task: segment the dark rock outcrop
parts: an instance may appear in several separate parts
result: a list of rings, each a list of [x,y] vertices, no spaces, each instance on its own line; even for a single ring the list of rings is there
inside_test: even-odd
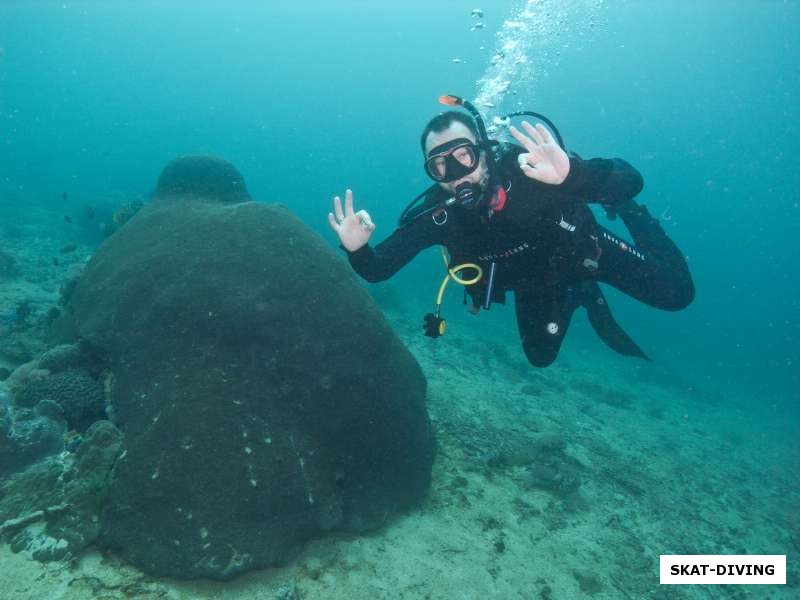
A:
[[[96,541],[99,531],[99,516],[106,499],[111,470],[119,454],[121,433],[111,422],[101,420],[92,424],[84,435],[74,437],[71,445],[72,451],[47,457],[0,481],[0,538],[9,540],[13,551],[27,551],[34,559],[45,562],[78,555],[88,546]]]
[[[417,363],[396,337],[371,299],[336,251],[281,206],[250,202],[241,175],[227,162],[202,157],[174,160],[162,173],[155,198],[101,246],[72,290],[59,330],[83,339],[99,351],[111,373],[110,414],[124,434],[123,451],[116,464],[101,525],[101,541],[150,573],[181,578],[206,577],[224,579],[246,570],[285,562],[310,538],[327,530],[362,531],[381,525],[389,515],[412,505],[424,494],[429,483],[434,444],[425,406],[425,381]]]
[[[85,431],[91,424],[105,416],[105,404],[102,384],[82,369],[72,369],[58,373],[54,373],[39,379],[33,379],[15,393],[14,398],[17,407],[32,408],[43,402],[51,402],[59,407],[63,418],[70,429]],[[52,412],[47,416],[53,416]]]
[[[55,421],[64,421],[68,429],[83,432],[95,421],[106,418],[106,403],[100,365],[86,343],[60,345],[46,351],[40,357],[17,368],[7,380],[13,409],[24,415],[24,409],[33,409],[36,414],[47,417]]]
[[[20,470],[41,458],[61,452],[64,446],[63,437],[66,428],[59,419],[54,419],[43,412],[32,409],[14,409],[10,404],[7,393],[0,391],[0,479]]]
[[[46,370],[52,373],[59,373],[72,370],[96,370],[98,366],[93,364],[91,356],[87,348],[80,344],[62,344],[49,349],[40,356],[38,360],[38,368]]]
[[[250,199],[244,180],[236,168],[226,161],[211,156],[186,156],[169,162],[160,175],[154,195],[161,198],[170,197],[206,198],[218,203],[228,204],[249,201]]]

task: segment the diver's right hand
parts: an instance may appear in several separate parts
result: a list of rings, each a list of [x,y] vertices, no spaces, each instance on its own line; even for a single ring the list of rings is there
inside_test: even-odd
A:
[[[331,227],[337,234],[343,247],[351,253],[367,244],[375,228],[370,216],[364,209],[354,213],[353,207],[353,192],[347,188],[345,195],[345,206],[343,211],[340,197],[336,196],[334,200],[334,213],[328,213],[328,220]]]

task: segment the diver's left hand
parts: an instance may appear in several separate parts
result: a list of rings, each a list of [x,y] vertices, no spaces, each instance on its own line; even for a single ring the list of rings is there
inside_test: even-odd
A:
[[[562,183],[569,173],[570,167],[569,158],[566,153],[552,138],[549,132],[541,123],[537,123],[535,128],[526,121],[522,121],[522,127],[528,135],[522,133],[514,127],[510,127],[510,133],[528,151],[518,156],[519,165],[524,174],[528,177],[548,184],[557,185]]]

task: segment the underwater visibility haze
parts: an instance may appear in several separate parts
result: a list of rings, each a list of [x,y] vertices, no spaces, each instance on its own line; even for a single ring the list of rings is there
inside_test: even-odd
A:
[[[800,226],[800,3],[793,1],[668,2],[576,0],[250,2],[129,2],[9,0],[0,8],[0,598],[556,598],[791,598],[799,596],[800,332],[796,248]],[[355,209],[368,211],[372,248],[394,232],[404,208],[431,185],[419,139],[430,118],[447,109],[438,99],[449,93],[473,103],[495,139],[517,143],[500,116],[532,110],[551,119],[567,150],[583,159],[623,159],[642,176],[643,190],[635,196],[679,250],[665,278],[642,278],[638,296],[656,297],[686,264],[694,286],[692,301],[654,308],[601,282],[601,299],[647,359],[617,354],[597,336],[595,314],[578,308],[556,359],[547,367],[532,365],[521,342],[515,310],[520,291],[474,316],[463,288],[451,280],[441,296],[442,336],[426,336],[422,326],[447,275],[439,248],[427,248],[386,281],[369,284],[327,221],[335,198],[352,189]],[[786,555],[786,585],[660,585],[659,555],[701,555]],[[624,252],[642,237],[594,202],[582,218],[597,221]],[[441,168],[465,172],[443,146]],[[610,180],[638,177],[617,164]],[[570,231],[570,212],[561,214],[560,235]]]

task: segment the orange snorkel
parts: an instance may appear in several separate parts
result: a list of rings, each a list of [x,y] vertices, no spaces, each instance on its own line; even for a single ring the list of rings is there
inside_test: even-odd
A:
[[[457,96],[448,94],[440,96],[438,100],[442,104],[448,106],[460,106],[466,109],[472,116],[475,122],[479,138],[479,143],[484,146],[487,150],[497,143],[489,140],[483,119],[475,106],[469,101]]]

